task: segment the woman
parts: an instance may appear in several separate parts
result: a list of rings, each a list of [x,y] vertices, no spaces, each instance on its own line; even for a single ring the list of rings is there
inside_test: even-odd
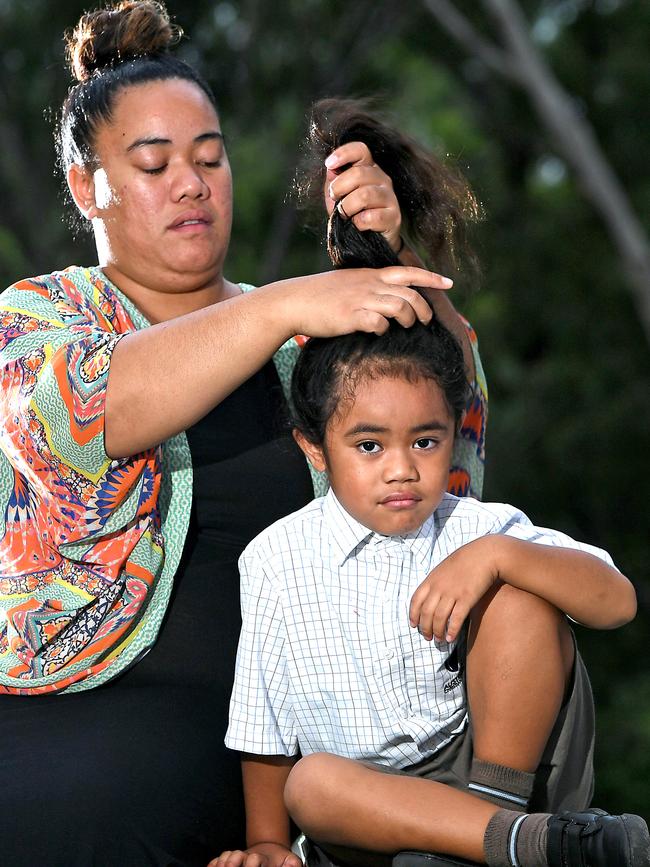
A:
[[[1,312],[0,480],[3,511],[0,588],[4,619],[0,623],[0,726],[8,749],[2,766],[2,863],[8,867],[107,865],[203,865],[226,844],[244,837],[238,758],[223,746],[239,621],[237,557],[247,542],[271,521],[303,505],[315,493],[306,464],[279,422],[284,406],[283,385],[298,350],[293,334],[330,335],[358,329],[382,332],[392,317],[407,325],[431,315],[412,285],[441,290],[451,282],[418,267],[328,273],[283,281],[251,291],[223,277],[232,212],[230,168],[213,95],[201,76],[168,53],[177,35],[160,3],[131,0],[84,16],[67,44],[77,83],[64,104],[57,144],[71,194],[81,215],[93,225],[99,264],[20,281],[3,294]],[[328,194],[359,227],[379,230],[395,250],[401,249],[400,212],[388,178],[363,146],[352,141],[330,157]],[[448,300],[436,292],[443,315],[462,328]],[[405,249],[402,261],[418,261]]]

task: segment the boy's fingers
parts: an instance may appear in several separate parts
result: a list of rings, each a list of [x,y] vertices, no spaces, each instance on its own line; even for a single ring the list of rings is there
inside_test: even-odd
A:
[[[464,607],[457,604],[454,608],[448,621],[445,638],[447,642],[455,641],[466,619],[469,612]]]
[[[444,640],[447,632],[447,626],[455,604],[455,599],[443,599],[439,602],[434,615],[432,623],[432,629],[433,633],[438,640]]]
[[[414,628],[418,626],[420,618],[420,614],[422,606],[429,592],[429,587],[425,584],[421,584],[415,591],[411,599],[409,610],[409,620],[410,626]]]

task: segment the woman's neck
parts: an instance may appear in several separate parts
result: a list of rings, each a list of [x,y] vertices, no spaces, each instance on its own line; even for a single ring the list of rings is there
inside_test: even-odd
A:
[[[108,278],[125,295],[130,299],[151,324],[170,320],[238,295],[241,291],[239,286],[220,276],[203,285],[186,289],[178,289],[174,291],[162,291],[145,286],[131,279],[112,265],[105,265],[101,268]]]

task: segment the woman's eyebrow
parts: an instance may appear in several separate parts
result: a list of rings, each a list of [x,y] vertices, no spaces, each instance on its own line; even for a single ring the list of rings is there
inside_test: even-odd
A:
[[[149,136],[137,139],[130,144],[126,149],[127,153],[141,147],[156,145],[167,145],[172,144],[172,140],[167,138],[156,136]],[[222,133],[217,131],[208,131],[195,137],[194,142],[199,143],[211,140],[219,140],[223,141],[224,137]]]

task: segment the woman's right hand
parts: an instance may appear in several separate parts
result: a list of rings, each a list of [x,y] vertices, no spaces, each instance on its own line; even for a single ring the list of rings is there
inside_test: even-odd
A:
[[[303,863],[300,858],[284,846],[271,842],[258,844],[246,850],[225,851],[217,858],[212,860],[206,867],[303,867]]]
[[[283,322],[287,337],[297,334],[325,337],[348,333],[357,330],[381,334],[387,330],[390,319],[396,319],[405,327],[411,326],[417,319],[426,324],[431,320],[431,307],[412,286],[436,290],[445,290],[451,287],[452,281],[445,277],[418,267],[393,266],[379,269],[365,268],[339,270],[281,281],[264,288],[276,295],[274,304],[270,305],[270,314]]]

